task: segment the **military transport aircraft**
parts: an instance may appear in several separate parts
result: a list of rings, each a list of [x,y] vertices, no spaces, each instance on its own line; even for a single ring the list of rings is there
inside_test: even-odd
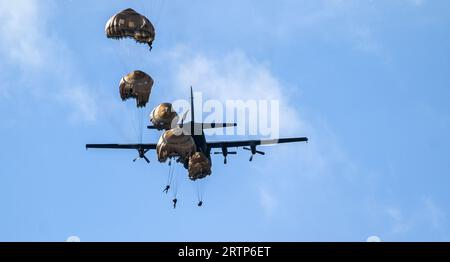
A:
[[[191,86],[191,95],[190,99],[191,105],[191,121],[187,123],[184,123],[184,118],[178,126],[183,129],[183,132],[190,135],[193,139],[195,143],[196,152],[202,152],[209,160],[209,165],[211,168],[211,157],[210,159],[211,149],[221,149],[221,152],[214,152],[214,154],[222,154],[224,158],[224,164],[227,164],[227,156],[230,154],[236,154],[236,151],[229,151],[228,148],[236,148],[240,147],[251,152],[251,155],[249,161],[252,161],[255,154],[265,155],[265,153],[257,149],[257,146],[264,145],[299,142],[307,142],[309,138],[305,137],[281,138],[277,139],[255,140],[225,141],[218,141],[210,142],[206,141],[205,135],[203,131],[205,129],[232,127],[238,125],[235,123],[196,123],[194,117],[194,101],[193,92]],[[132,149],[137,150],[139,154],[138,157],[143,159],[149,163],[150,161],[145,154],[150,150],[157,150],[157,143],[143,143],[141,144],[86,144],[86,149],[92,148],[105,149]],[[147,129],[157,129],[153,126],[148,126]],[[184,166],[188,169],[187,165]],[[133,160],[136,161],[137,158]]]

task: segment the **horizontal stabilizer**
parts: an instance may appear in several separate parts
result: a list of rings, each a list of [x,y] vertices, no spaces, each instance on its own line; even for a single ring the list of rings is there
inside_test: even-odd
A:
[[[235,123],[202,123],[203,129],[208,129],[219,128],[234,127],[238,125]]]

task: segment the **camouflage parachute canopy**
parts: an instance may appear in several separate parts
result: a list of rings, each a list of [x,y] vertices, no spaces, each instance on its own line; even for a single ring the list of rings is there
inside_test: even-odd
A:
[[[110,18],[106,24],[105,29],[106,34],[108,38],[119,39],[128,37],[134,39],[140,43],[147,43],[151,47],[153,41],[155,37],[155,31],[154,27],[150,21],[144,16],[138,13],[134,9],[128,8],[116,14]]]
[[[137,107],[144,107],[148,101],[154,81],[149,75],[144,72],[137,70],[128,74],[121,79],[119,89],[122,100],[126,100],[130,98],[136,98]]]
[[[178,121],[178,115],[173,109],[172,104],[168,103],[163,103],[154,108],[150,114],[150,120],[155,128],[159,130],[168,130],[172,128],[172,126],[175,126]]]
[[[195,143],[193,139],[190,135],[184,135],[182,128],[175,128],[166,131],[162,134],[157,144],[156,150],[159,162],[164,162],[170,157],[179,157],[180,162],[184,162],[190,155],[196,151],[196,147]]]
[[[205,177],[209,175],[211,175],[211,165],[210,161],[203,152],[196,152],[190,156],[189,159],[188,171],[190,179],[195,181],[196,179],[200,179]]]

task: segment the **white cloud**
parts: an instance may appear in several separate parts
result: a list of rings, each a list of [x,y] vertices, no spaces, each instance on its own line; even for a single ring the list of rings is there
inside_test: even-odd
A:
[[[386,212],[392,221],[392,230],[394,234],[404,233],[410,230],[411,227],[409,219],[405,218],[400,208],[395,207],[391,207],[386,209]]]
[[[260,194],[259,198],[261,207],[263,208],[266,213],[266,215],[270,216],[275,212],[278,205],[278,199],[276,198],[276,194],[271,193],[271,189],[267,188],[267,186],[262,186],[264,187],[261,187],[259,192]]]
[[[372,18],[375,17],[381,17],[383,14],[381,10],[382,5],[375,1],[371,2],[352,0],[327,0],[323,1],[314,1],[313,5],[306,6],[300,9],[296,8],[292,5],[288,5],[276,11],[284,17],[272,25],[269,19],[266,26],[271,34],[278,34],[273,36],[278,42],[280,38],[285,41],[298,41],[299,35],[301,39],[312,39],[315,41],[324,41],[329,45],[345,45],[359,52],[363,52],[383,61],[390,62],[390,56],[377,30],[377,25]]]
[[[170,54],[176,72],[174,79],[179,92],[185,94],[188,86],[192,85],[196,91],[201,91],[205,99],[217,99],[224,103],[227,100],[278,100],[280,105],[280,114],[278,120],[280,129],[291,130],[297,133],[303,128],[303,124],[296,108],[300,107],[298,101],[295,107],[290,99],[290,89],[282,85],[280,81],[273,75],[268,64],[254,61],[241,51],[237,50],[228,53],[217,57],[213,57],[207,56],[201,53],[196,53],[189,51],[186,47],[178,46]]]
[[[430,197],[422,197],[418,200],[415,200],[415,203],[411,209],[396,207],[390,207],[385,210],[391,221],[391,232],[396,235],[400,235],[408,233],[418,228],[422,229],[427,228],[442,233],[445,231],[444,224],[446,217],[444,210],[437,204],[435,200]]]
[[[92,122],[96,120],[97,112],[98,111],[97,104],[93,95],[89,93],[85,87],[75,87],[71,89],[65,89],[61,97],[62,102],[67,102],[75,109],[72,113],[72,120],[77,121],[81,119]]]
[[[28,92],[42,99],[46,99],[51,102],[59,102],[63,100],[71,105],[74,110],[72,119],[79,121],[94,121],[97,108],[93,94],[88,92],[88,88],[83,87],[83,79],[79,77],[71,61],[74,57],[62,40],[51,35],[49,27],[47,23],[53,7],[53,2],[42,2],[35,0],[18,0],[14,1],[0,0],[0,33],[2,37],[0,44],[0,67],[3,71],[12,72],[12,66],[18,67],[18,73],[8,76],[15,81],[11,81],[0,90],[0,95],[5,98],[14,98],[14,90],[26,87]],[[51,79],[51,84],[42,79]],[[27,84],[18,84],[21,80]],[[61,61],[61,57],[66,58]]]
[[[7,57],[12,63],[16,63],[22,66],[31,67],[35,67],[40,66],[45,59],[46,46],[50,43],[47,39],[46,30],[45,32],[46,24],[46,10],[40,7],[37,0],[18,0],[14,1],[0,0],[0,19],[2,22],[0,25],[0,30],[2,37],[2,41],[0,41],[1,51],[2,55]]]
[[[436,204],[434,200],[430,197],[426,197],[423,202],[425,212],[424,213],[427,218],[431,223],[431,225],[435,228],[440,228],[443,224],[446,215],[442,208]]]
[[[415,6],[422,6],[425,2],[425,0],[409,0],[409,2],[413,4]]]

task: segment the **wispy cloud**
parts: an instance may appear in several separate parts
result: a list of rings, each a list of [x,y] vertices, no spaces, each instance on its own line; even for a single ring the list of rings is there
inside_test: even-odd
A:
[[[408,0],[409,2],[415,6],[423,6],[421,5],[425,4],[425,0]]]
[[[386,209],[386,212],[392,221],[392,229],[393,233],[398,234],[407,232],[411,227],[409,219],[405,218],[403,213],[400,208],[395,207],[391,207]]]
[[[50,33],[48,21],[52,9],[57,7],[50,1],[42,2],[35,0],[22,0],[12,1],[0,0],[0,18],[2,22],[0,26],[0,32],[3,38],[0,42],[0,54],[1,58],[0,68],[15,68],[18,72],[4,77],[15,81],[4,80],[9,83],[3,87],[1,93],[4,98],[11,98],[15,96],[14,90],[23,89],[41,99],[54,103],[63,100],[74,110],[73,114],[77,116],[77,121],[94,121],[97,109],[93,94],[87,92],[83,78],[79,76],[78,72],[71,62],[75,58],[63,40]],[[17,84],[22,81],[28,83],[23,85]]]
[[[407,209],[399,206],[391,207],[386,208],[385,212],[390,219],[391,229],[391,233],[394,235],[405,235],[419,228],[423,229],[432,230],[438,232],[442,235],[444,235],[446,230],[443,226],[445,224],[446,214],[443,208],[437,204],[433,198],[429,197],[420,197],[417,199],[411,199],[413,202],[412,208]]]
[[[443,225],[445,221],[446,217],[446,215],[443,209],[435,203],[435,201],[430,197],[425,197],[423,201],[423,207],[425,212],[424,213],[427,218],[431,223],[432,226],[437,229],[440,229]]]
[[[77,87],[70,89],[65,89],[62,94],[60,98],[64,102],[68,102],[77,109],[72,112],[71,119],[76,122],[81,120],[92,121],[96,120],[98,108],[97,107],[97,103],[94,98],[95,94],[91,94],[85,87]]]
[[[266,184],[265,186],[261,186],[259,190],[260,195],[259,197],[261,206],[266,213],[267,216],[272,216],[276,210],[279,204],[278,202],[277,195],[270,191],[274,189],[272,189],[268,188]]]
[[[46,31],[46,21],[47,11],[36,0],[20,0],[14,1],[0,0],[0,18],[2,22],[0,26],[0,31],[2,35],[2,40],[0,43],[2,56],[6,57],[10,63],[17,64],[29,68],[35,68],[42,65],[48,55],[46,52],[51,43],[48,39],[49,37]]]

